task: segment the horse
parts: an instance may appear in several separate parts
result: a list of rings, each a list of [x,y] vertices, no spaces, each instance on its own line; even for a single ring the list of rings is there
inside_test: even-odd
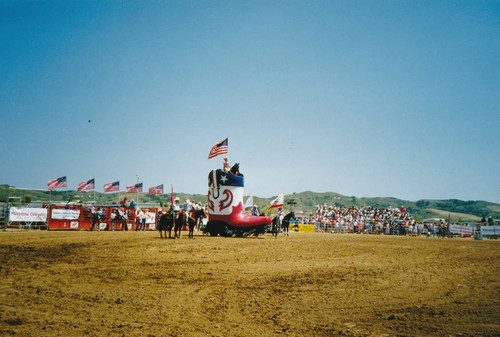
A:
[[[293,211],[285,215],[282,221],[282,226],[284,234],[284,236],[289,236],[289,230],[290,220],[293,218],[295,218],[295,215]]]
[[[166,231],[168,230],[169,232],[169,238],[171,238],[171,231],[173,227],[173,214],[169,212],[165,213],[160,216],[160,223],[158,229],[160,233],[160,237],[163,238],[163,236],[162,232],[164,232],[165,236],[166,239],[167,237]]]
[[[177,218],[175,218],[174,231],[174,237],[176,238],[180,238],[181,236],[181,231],[183,226],[185,226],[186,222],[186,216],[185,210],[182,209],[177,215]]]
[[[277,216],[273,218],[272,223],[271,231],[272,235],[276,237],[277,239],[278,235],[280,228],[280,220],[279,216]]]
[[[188,236],[189,238],[193,238],[194,234],[194,229],[196,225],[199,225],[200,219],[201,219],[207,216],[204,209],[200,209],[198,210],[192,209],[190,213],[191,213],[191,215],[188,219],[189,234]]]
[[[239,171],[239,163],[236,163],[231,167],[230,172],[231,173],[234,175],[239,176],[243,176]]]

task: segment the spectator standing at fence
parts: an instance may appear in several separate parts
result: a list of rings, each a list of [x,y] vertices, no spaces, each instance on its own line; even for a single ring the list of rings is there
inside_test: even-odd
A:
[[[127,198],[125,197],[126,198],[122,199],[120,203],[121,207],[127,207]]]
[[[128,231],[128,223],[127,225],[128,216],[126,211],[125,208],[123,208],[118,210],[118,218],[121,222],[122,223],[122,227],[121,230],[124,231],[122,230]]]
[[[138,231],[142,230],[143,221],[144,215],[144,213],[142,209],[139,209],[136,218],[136,231]]]
[[[99,206],[97,209],[97,211],[94,206],[93,208],[89,209],[92,215],[92,224],[91,231],[93,231],[95,227],[98,232],[99,230],[99,225],[101,214],[100,210],[101,210]]]
[[[131,208],[135,208],[136,206],[136,204],[134,200],[132,199],[130,204],[129,207]]]
[[[111,221],[111,231],[114,231],[114,227],[115,223],[117,217],[116,210],[112,210],[110,215]]]
[[[146,212],[143,210],[141,210],[142,214],[141,218],[142,226],[142,231],[145,231],[146,227],[146,223],[147,217]]]
[[[140,226],[139,210],[136,210],[135,215],[136,231],[138,231]]]

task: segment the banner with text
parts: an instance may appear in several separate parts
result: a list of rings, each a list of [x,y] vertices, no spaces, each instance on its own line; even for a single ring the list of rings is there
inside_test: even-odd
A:
[[[496,225],[494,226],[482,226],[480,227],[480,231],[483,236],[495,236],[500,235],[500,226]]]
[[[461,225],[450,224],[449,228],[449,232],[454,234],[467,235],[472,235],[473,233],[473,227]]]
[[[80,215],[80,210],[59,209],[52,209],[52,214],[51,218],[53,219],[62,220],[75,220],[79,219]]]
[[[10,213],[9,220],[12,222],[45,222],[47,219],[47,208],[26,208],[10,207]]]

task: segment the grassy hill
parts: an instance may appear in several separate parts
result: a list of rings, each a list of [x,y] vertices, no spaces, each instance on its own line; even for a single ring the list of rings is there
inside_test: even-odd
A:
[[[394,207],[404,207],[419,220],[435,217],[449,219],[454,222],[463,221],[476,221],[490,216],[494,219],[500,219],[500,205],[485,201],[464,201],[455,199],[445,200],[419,200],[415,202],[388,197],[362,198],[347,196],[332,192],[320,193],[308,191],[300,193],[295,193],[291,195],[285,195],[285,211],[289,211],[291,206],[287,203],[293,200],[293,208],[297,214],[308,215],[312,213],[316,204],[323,204],[348,207],[355,206],[370,206],[379,208]],[[50,192],[41,190],[30,190],[10,188],[6,185],[0,185],[0,202],[6,200],[8,190],[12,203],[16,204],[20,201],[24,203],[39,201],[48,202]],[[51,202],[64,202],[71,201],[88,203],[94,200],[94,191],[89,191],[80,192],[71,190],[65,191],[51,191]],[[136,198],[136,193],[103,193],[95,192],[95,202],[102,204],[117,204],[121,198],[127,197],[129,201]],[[170,200],[170,194],[150,196],[146,193],[139,193],[139,203],[154,203],[160,205],[168,204]],[[187,199],[196,202],[206,203],[208,195],[198,194],[173,193],[183,201]],[[265,211],[274,197],[268,198],[261,198],[254,196],[254,201],[261,211]]]

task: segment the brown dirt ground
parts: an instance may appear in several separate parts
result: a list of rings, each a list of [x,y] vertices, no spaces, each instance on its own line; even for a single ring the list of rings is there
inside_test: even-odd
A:
[[[291,233],[291,237],[275,239],[268,234],[257,238],[227,238],[196,235],[194,239],[160,239],[156,232],[61,232],[0,232],[0,335],[47,336],[338,336],[500,336],[500,242],[495,240],[455,239],[301,233]]]

